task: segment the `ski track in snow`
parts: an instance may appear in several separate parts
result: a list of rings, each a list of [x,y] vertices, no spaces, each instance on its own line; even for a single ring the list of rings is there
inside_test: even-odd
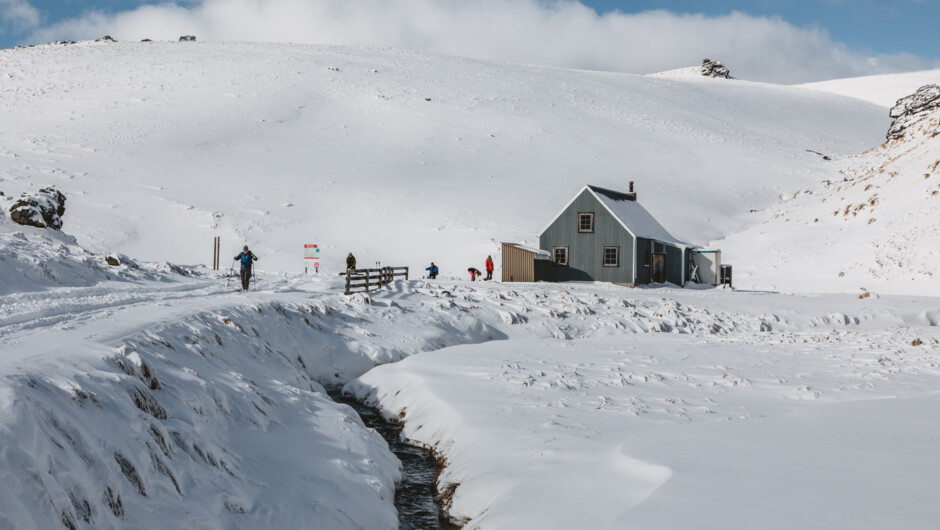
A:
[[[219,280],[205,280],[200,282],[165,285],[101,285],[90,287],[64,288],[54,290],[6,295],[0,308],[0,340],[9,341],[24,333],[37,329],[67,329],[74,328],[89,320],[100,320],[112,317],[120,311],[135,307],[163,304],[185,299],[231,293],[232,288],[220,287]]]

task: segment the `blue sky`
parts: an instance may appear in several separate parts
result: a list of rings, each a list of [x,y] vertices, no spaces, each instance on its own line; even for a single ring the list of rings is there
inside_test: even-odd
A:
[[[636,73],[646,73],[696,64],[705,56],[722,59],[734,75],[754,80],[790,83],[904,71],[940,68],[940,34],[934,26],[940,19],[940,0],[749,0],[699,1],[679,0],[479,0],[178,0],[174,3],[142,0],[0,0],[0,49],[28,43],[92,39],[108,34],[120,40],[173,40],[181,34],[195,34],[202,40],[282,41],[328,44],[393,46],[484,59]]]
[[[718,15],[735,10],[755,15],[778,16],[797,26],[816,26],[827,29],[834,39],[854,48],[881,53],[907,52],[931,58],[940,57],[940,32],[936,29],[940,20],[940,1],[934,0],[773,0],[727,0],[717,1],[673,0],[649,0],[635,1],[613,0],[586,0],[582,2],[600,11],[618,10],[628,12],[655,9],[663,9],[679,12]]]

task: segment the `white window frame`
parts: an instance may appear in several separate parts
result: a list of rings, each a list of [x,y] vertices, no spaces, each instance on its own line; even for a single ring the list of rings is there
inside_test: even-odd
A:
[[[553,265],[563,266],[567,266],[569,261],[569,253],[568,246],[553,246],[552,255],[552,261]],[[564,254],[564,262],[557,260],[559,250],[563,250]]]
[[[578,212],[578,233],[594,233],[594,212]],[[589,229],[582,229],[582,217],[588,216],[590,221],[590,225]]]
[[[603,246],[602,262],[602,266],[612,268],[620,267],[620,246]],[[608,249],[613,249],[615,252],[615,263],[611,264],[607,264],[607,253]]]

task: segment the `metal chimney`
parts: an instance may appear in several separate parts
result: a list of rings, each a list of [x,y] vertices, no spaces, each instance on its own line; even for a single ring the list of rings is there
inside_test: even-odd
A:
[[[633,181],[629,181],[629,189],[628,193],[624,194],[627,196],[628,200],[636,201],[637,196],[635,192],[634,191],[634,183]]]

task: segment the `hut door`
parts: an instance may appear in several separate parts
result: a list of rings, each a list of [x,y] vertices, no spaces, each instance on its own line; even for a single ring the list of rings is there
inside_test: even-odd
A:
[[[666,253],[654,253],[652,256],[652,282],[657,283],[666,283]]]

